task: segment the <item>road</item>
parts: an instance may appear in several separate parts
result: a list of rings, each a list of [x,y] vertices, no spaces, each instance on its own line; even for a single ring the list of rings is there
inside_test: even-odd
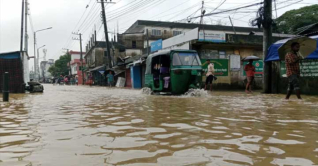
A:
[[[318,165],[318,96],[304,96],[304,101],[293,100],[285,102],[283,95],[266,95],[258,93],[248,95],[241,92],[214,92],[202,97],[176,96],[152,96],[141,94],[140,90],[112,89],[101,87],[73,86],[59,86],[45,85],[45,92],[41,94],[29,94],[11,95],[10,103],[0,103],[0,166],[14,165],[23,166],[84,166],[117,165],[148,166],[161,165],[165,166],[176,165],[256,165],[260,166],[275,165]]]

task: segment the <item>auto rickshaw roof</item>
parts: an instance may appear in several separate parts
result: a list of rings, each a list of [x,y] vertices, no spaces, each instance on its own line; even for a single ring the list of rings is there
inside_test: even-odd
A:
[[[167,55],[169,56],[171,52],[197,52],[194,50],[189,50],[181,49],[178,49],[174,50],[163,50],[149,55],[147,59],[151,59],[155,57],[163,55]]]

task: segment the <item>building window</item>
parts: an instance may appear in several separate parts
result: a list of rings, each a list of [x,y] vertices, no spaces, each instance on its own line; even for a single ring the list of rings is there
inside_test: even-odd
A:
[[[173,31],[173,36],[176,36],[182,34],[182,31]]]
[[[132,41],[132,48],[137,48],[137,44],[136,41]]]
[[[226,52],[224,51],[219,51],[219,59],[227,59],[226,54]]]
[[[167,34],[167,30],[164,30],[164,34]]]
[[[162,34],[161,30],[153,29],[152,30],[152,35],[155,36],[161,36]]]
[[[218,50],[201,50],[201,59],[219,59],[219,57]]]

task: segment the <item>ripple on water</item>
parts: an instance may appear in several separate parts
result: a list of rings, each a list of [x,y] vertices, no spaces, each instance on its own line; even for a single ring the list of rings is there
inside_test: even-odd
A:
[[[213,165],[231,165],[231,162],[236,162],[253,165],[253,163],[252,159],[244,155],[237,153],[228,151],[223,149],[217,150],[207,149],[204,147],[195,147],[197,148],[193,148],[179,151],[175,152],[172,156],[158,158],[158,164],[165,165],[201,165],[199,164],[205,165],[209,163]]]
[[[287,157],[284,159],[274,159],[271,163],[271,164],[276,165],[282,166],[287,165],[292,165],[303,166],[314,165],[314,164],[311,160],[300,158]]]
[[[265,143],[276,144],[292,145],[301,144],[305,144],[305,142],[301,142],[296,140],[284,140],[271,137],[269,139],[265,141]]]
[[[146,141],[148,140],[144,138],[130,137],[115,137],[113,141],[107,142],[106,141],[106,145],[101,148],[108,149],[124,149],[131,148],[142,147],[148,144],[154,144],[159,142],[157,141]]]
[[[107,164],[116,164],[131,160],[135,160],[149,158],[153,157],[159,154],[168,152],[168,150],[162,149],[155,152],[150,152],[143,150],[137,150],[121,151],[115,150],[117,151],[113,151],[113,153],[106,158]]]
[[[194,126],[193,126],[186,124],[181,123],[171,124],[164,123],[160,125],[162,126],[169,127],[173,127],[177,128],[181,130],[196,130],[205,132],[210,133],[218,134],[227,133],[223,131],[209,130]]]

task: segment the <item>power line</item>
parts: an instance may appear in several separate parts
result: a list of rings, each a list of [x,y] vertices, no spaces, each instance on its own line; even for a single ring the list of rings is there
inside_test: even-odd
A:
[[[84,11],[82,15],[74,28],[72,32],[75,31],[76,31],[77,28],[81,21],[84,17],[86,13],[86,12],[90,5],[92,1],[93,0],[90,0],[87,6],[86,6]],[[74,42],[72,39],[72,35],[71,33],[67,40],[65,44],[64,43],[64,48],[69,48],[70,44]],[[91,8],[90,12],[89,11],[88,16],[89,14],[92,10],[97,3],[96,1]]]
[[[278,10],[291,6],[303,1],[304,0],[300,0],[296,2],[294,2],[285,6],[281,7],[276,10]]]
[[[259,2],[261,3],[257,3],[241,7],[232,9],[230,9],[218,12],[214,12],[213,14],[213,12],[203,15],[205,16],[209,16],[219,14],[225,13],[238,10],[251,7],[257,6],[261,4],[263,4],[263,2]],[[190,19],[198,18],[202,16],[195,16],[197,17],[193,17]]]
[[[132,17],[136,16],[134,14],[140,13],[142,11],[146,9],[159,4],[167,0],[158,0],[160,1],[156,1],[151,4],[150,2],[149,5],[142,8],[135,10],[131,10],[134,12],[126,13],[122,14],[124,15],[120,15],[116,17],[109,19],[109,23],[110,22],[116,19],[117,18],[121,17],[127,14],[131,15],[129,17],[129,18]]]
[[[227,0],[225,0],[217,6],[212,12],[216,11],[217,9],[223,5],[226,1]]]

